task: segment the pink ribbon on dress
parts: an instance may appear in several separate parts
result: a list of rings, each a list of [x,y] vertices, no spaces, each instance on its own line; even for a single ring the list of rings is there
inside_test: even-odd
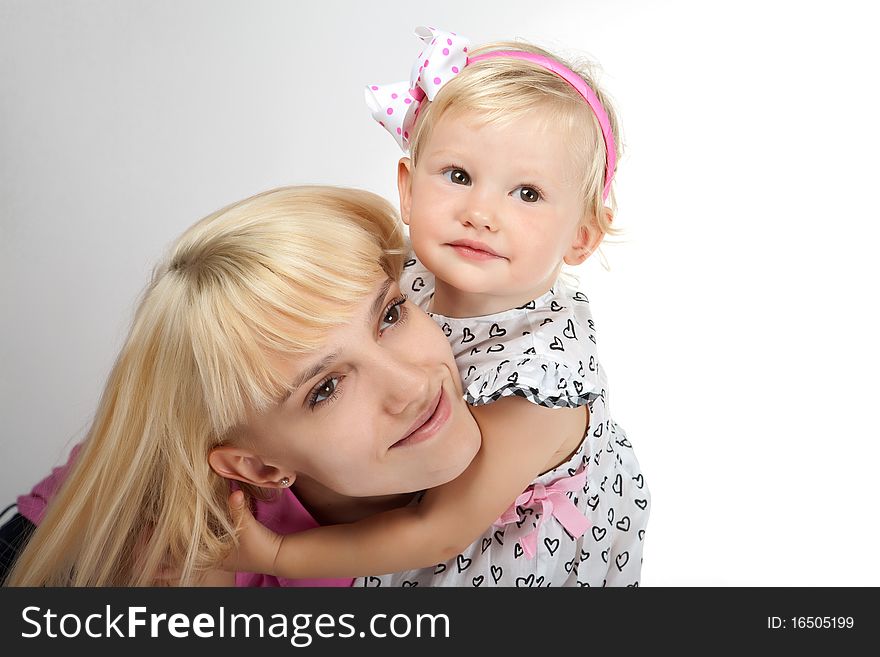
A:
[[[525,554],[533,559],[537,551],[537,540],[540,528],[548,517],[554,516],[570,535],[576,539],[583,535],[590,526],[589,521],[566,494],[583,488],[586,480],[586,469],[582,469],[575,475],[558,479],[547,486],[539,483],[533,484],[513,502],[493,525],[501,526],[521,521],[516,507],[532,508],[541,503],[541,517],[533,531],[521,538],[519,542]]]

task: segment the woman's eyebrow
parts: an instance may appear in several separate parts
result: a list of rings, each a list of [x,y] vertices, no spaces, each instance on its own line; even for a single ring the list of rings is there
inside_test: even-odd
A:
[[[372,303],[370,311],[370,323],[375,325],[379,313],[383,308],[384,300],[392,284],[392,279],[386,279]]]
[[[302,385],[328,367],[339,357],[340,349],[329,354],[313,365],[305,369],[292,383],[289,389],[279,403],[283,402],[288,398]],[[392,284],[392,279],[386,279],[380,288],[370,307],[369,320],[371,324],[375,323],[379,314],[383,308],[383,303]]]

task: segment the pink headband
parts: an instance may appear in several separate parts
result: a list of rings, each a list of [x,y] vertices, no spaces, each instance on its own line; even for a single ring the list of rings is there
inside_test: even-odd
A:
[[[616,147],[609,118],[596,94],[580,76],[551,58],[523,51],[492,51],[468,59],[469,40],[459,35],[432,28],[418,27],[415,33],[426,44],[412,68],[410,80],[381,86],[373,85],[367,87],[365,97],[374,119],[392,135],[404,152],[408,151],[410,135],[418,115],[420,102],[425,98],[432,102],[443,85],[458,74],[468,64],[492,58],[505,57],[532,62],[552,72],[565,80],[581,95],[591,108],[599,123],[606,149],[606,164],[603,200],[608,197],[616,165]]]

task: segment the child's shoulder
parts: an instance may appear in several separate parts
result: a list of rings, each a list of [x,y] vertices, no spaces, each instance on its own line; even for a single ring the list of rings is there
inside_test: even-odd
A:
[[[400,289],[409,299],[422,308],[426,308],[434,291],[435,283],[434,276],[416,257],[413,251],[409,248],[403,267],[400,280]]]
[[[593,326],[586,296],[570,287],[555,286],[549,292],[521,307],[482,317],[443,322],[443,329],[452,344],[464,384],[466,400],[473,405],[489,403],[505,396],[521,396],[538,405],[550,407],[573,407],[585,404],[602,390]]]

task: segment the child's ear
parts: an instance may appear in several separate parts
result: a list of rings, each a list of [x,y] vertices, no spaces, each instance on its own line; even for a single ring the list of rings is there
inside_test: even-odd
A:
[[[566,264],[572,266],[581,264],[597,249],[604,238],[605,232],[598,221],[591,217],[577,226],[575,238],[563,258]],[[610,208],[604,207],[603,212],[608,225],[613,220],[613,214]]]
[[[400,159],[398,166],[398,186],[400,201],[400,206],[401,218],[406,225],[409,225],[410,221],[411,195],[412,176],[411,167],[411,158],[405,157]]]
[[[267,464],[259,457],[249,450],[227,445],[212,449],[208,457],[210,467],[219,475],[225,478],[239,481],[263,488],[284,488],[289,486],[295,478],[295,473],[282,471],[275,467]]]

